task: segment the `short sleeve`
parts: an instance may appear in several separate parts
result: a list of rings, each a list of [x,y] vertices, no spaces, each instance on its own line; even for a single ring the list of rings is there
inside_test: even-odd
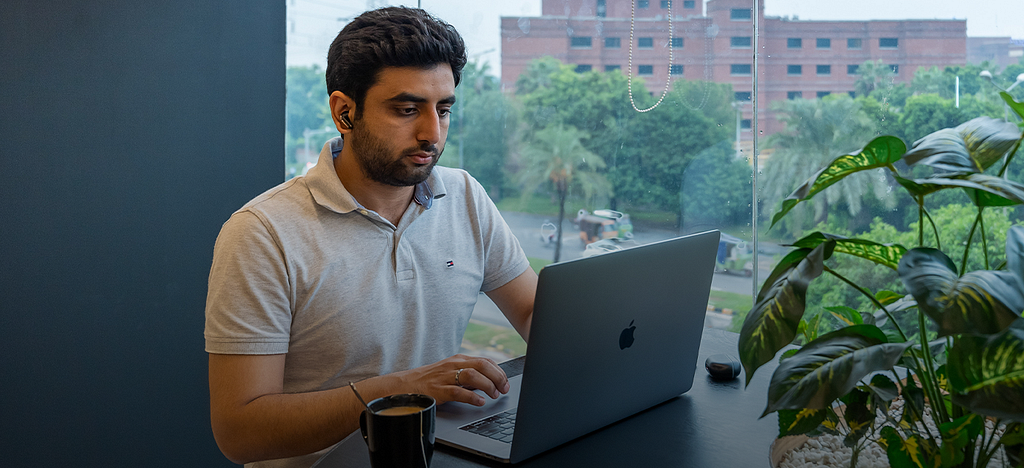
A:
[[[521,275],[529,266],[529,262],[518,240],[513,234],[496,207],[480,184],[470,177],[470,185],[475,203],[477,217],[483,228],[485,260],[484,280],[480,289],[484,292],[488,292],[504,285]]]
[[[291,324],[290,287],[285,260],[278,241],[257,215],[248,211],[238,211],[224,224],[215,244],[207,297],[205,330],[206,352],[216,354],[282,354],[288,351]]]

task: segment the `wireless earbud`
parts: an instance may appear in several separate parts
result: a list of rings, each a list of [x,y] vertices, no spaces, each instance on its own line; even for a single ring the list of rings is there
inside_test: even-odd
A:
[[[341,121],[348,129],[352,129],[354,126],[352,122],[349,118],[348,115],[348,111],[345,111],[341,113],[339,117]]]

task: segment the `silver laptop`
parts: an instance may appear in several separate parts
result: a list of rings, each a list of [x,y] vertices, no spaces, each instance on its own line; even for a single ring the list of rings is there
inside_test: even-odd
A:
[[[511,378],[509,393],[480,407],[452,401],[437,409],[436,441],[499,461],[515,463],[570,441],[684,393],[690,389],[694,378],[720,232],[710,231],[600,255],[546,266],[540,273],[527,354],[522,374]]]

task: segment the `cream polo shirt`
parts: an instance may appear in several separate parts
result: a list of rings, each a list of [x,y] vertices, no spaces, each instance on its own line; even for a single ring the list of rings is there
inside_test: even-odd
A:
[[[346,190],[335,173],[333,159],[341,151],[340,137],[326,143],[317,163],[305,176],[293,178],[253,199],[229,218],[217,238],[209,281],[205,326],[206,352],[217,354],[286,354],[284,392],[306,392],[338,387],[361,379],[422,366],[456,354],[479,293],[495,289],[520,275],[530,266],[521,247],[480,184],[464,171],[436,166],[427,180],[416,187],[416,200],[410,204],[397,226],[359,204]]]

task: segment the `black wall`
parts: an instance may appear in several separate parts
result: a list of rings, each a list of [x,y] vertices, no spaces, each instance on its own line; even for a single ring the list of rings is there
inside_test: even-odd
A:
[[[285,3],[280,0],[107,0],[101,1],[3,0],[0,10],[0,382],[0,464],[7,466],[230,466],[217,449],[211,433],[203,333],[206,284],[214,240],[222,222],[244,202],[283,179],[285,61]]]

